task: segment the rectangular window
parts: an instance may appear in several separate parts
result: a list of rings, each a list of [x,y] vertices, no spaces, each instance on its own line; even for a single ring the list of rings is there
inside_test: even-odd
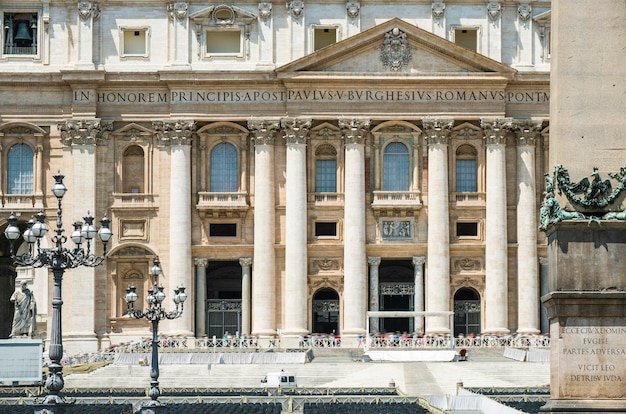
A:
[[[337,222],[315,222],[315,237],[337,237]]]
[[[337,42],[337,27],[325,27],[323,28],[314,28],[313,50],[316,51],[333,44]]]
[[[240,55],[242,47],[241,38],[241,30],[206,30],[206,53],[209,55]]]
[[[456,192],[477,192],[476,168],[476,159],[456,159]]]
[[[4,28],[3,32],[4,36],[4,47],[3,51],[5,55],[36,55],[38,52],[37,48],[38,32],[38,13],[24,12],[19,13],[4,13]]]
[[[121,28],[122,38],[122,44],[121,48],[123,57],[130,56],[148,57],[148,28]]]
[[[457,237],[478,237],[478,222],[456,222],[456,231]]]
[[[459,28],[454,30],[454,43],[472,51],[477,52],[478,36],[478,30],[469,28]]]
[[[236,237],[236,233],[237,227],[235,223],[225,223],[221,224],[215,223],[210,223],[209,229],[210,237]]]
[[[319,193],[322,192],[336,192],[336,160],[316,160],[316,187],[315,191]]]

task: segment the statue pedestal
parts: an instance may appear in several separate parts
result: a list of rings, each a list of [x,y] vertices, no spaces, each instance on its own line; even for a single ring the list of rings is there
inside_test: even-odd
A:
[[[601,225],[585,221],[560,222],[548,231],[549,293],[542,298],[550,320],[551,350],[551,400],[542,408],[542,412],[586,412],[626,412],[626,223],[602,221]]]

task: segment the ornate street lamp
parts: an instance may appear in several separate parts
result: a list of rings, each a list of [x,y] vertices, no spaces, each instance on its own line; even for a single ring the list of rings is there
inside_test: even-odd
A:
[[[159,377],[158,358],[158,329],[159,321],[166,319],[175,319],[180,317],[183,312],[183,306],[187,296],[185,292],[185,287],[181,286],[174,290],[174,294],[173,301],[176,306],[175,310],[168,312],[161,306],[165,298],[164,287],[158,283],[158,278],[161,273],[160,261],[156,258],[150,272],[153,278],[152,282],[153,286],[148,291],[148,295],[145,299],[149,307],[144,311],[139,310],[134,308],[134,303],[138,298],[135,285],[130,285],[126,290],[125,300],[128,308],[128,313],[132,318],[137,319],[145,318],[152,323],[152,343],[151,378],[150,389],[148,395],[152,399],[144,404],[145,407],[157,407],[163,405],[157,400],[160,394],[158,378]]]
[[[56,180],[51,190],[58,200],[56,233],[52,238],[53,248],[42,248],[40,244],[48,230],[45,221],[46,215],[41,212],[28,222],[28,227],[21,236],[28,245],[28,251],[18,255],[14,251],[14,245],[20,234],[16,216],[12,213],[8,219],[8,225],[4,233],[10,243],[10,253],[14,263],[19,266],[28,266],[38,268],[45,267],[52,270],[54,282],[52,305],[53,309],[49,356],[51,362],[48,368],[49,373],[45,385],[48,393],[40,404],[49,405],[68,404],[64,397],[58,394],[64,388],[61,360],[63,353],[61,317],[62,297],[62,278],[66,269],[72,269],[80,266],[93,267],[99,266],[104,260],[107,250],[107,242],[112,238],[112,233],[109,227],[110,220],[105,216],[101,221],[101,227],[98,231],[93,224],[94,219],[88,212],[83,223],[79,221],[74,224],[74,230],[70,237],[75,244],[74,248],[70,250],[64,247],[67,237],[63,235],[63,229],[61,201],[67,190],[63,182],[64,177],[60,172],[52,176]],[[91,244],[96,234],[103,243],[103,254],[99,256],[91,252]]]

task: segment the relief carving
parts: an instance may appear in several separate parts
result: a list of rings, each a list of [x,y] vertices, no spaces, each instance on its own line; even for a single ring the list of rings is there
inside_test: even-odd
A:
[[[167,5],[167,9],[169,16],[170,20],[176,19],[180,20],[184,19],[187,15],[188,11],[188,4],[185,2],[174,2],[176,3],[171,3]]]
[[[300,0],[294,0],[289,2],[288,3],[287,1],[286,6],[290,14],[294,19],[299,20],[302,16],[302,15],[304,8],[304,1]]]
[[[497,20],[500,15],[501,11],[501,4],[498,2],[489,2],[487,8],[488,15],[491,20],[493,21]]]
[[[79,15],[82,20],[86,20],[92,16],[95,21],[99,17],[100,13],[100,7],[98,3],[86,1],[82,1],[78,3],[78,9]]]
[[[360,2],[358,1],[352,1],[348,0],[346,3],[346,8],[348,17],[351,19],[355,19],[359,15],[360,9]]]
[[[412,46],[409,44],[406,33],[395,27],[391,31],[385,34],[385,39],[380,49],[381,53],[380,58],[384,67],[387,67],[394,71],[397,71],[410,62]]]
[[[467,258],[463,258],[461,259],[455,260],[454,265],[454,269],[457,273],[465,271],[480,271],[482,268],[481,261],[477,259]]]
[[[268,20],[271,16],[272,10],[272,3],[270,2],[260,2],[258,5],[259,14],[259,18],[263,21],[264,21]]]
[[[518,12],[520,19],[522,22],[526,22],[530,19],[532,10],[532,8],[530,4],[520,4],[518,7]]]
[[[338,260],[325,258],[323,259],[313,260],[313,264],[312,271],[315,273],[323,272],[334,271],[340,270],[340,266]]]
[[[444,16],[445,10],[445,5],[444,1],[437,1],[432,3],[432,12],[433,18],[438,19],[436,20],[440,19]]]

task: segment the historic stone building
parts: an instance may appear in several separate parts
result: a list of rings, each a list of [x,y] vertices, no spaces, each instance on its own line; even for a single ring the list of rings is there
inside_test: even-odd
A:
[[[185,285],[189,296],[183,317],[161,324],[163,333],[195,336],[243,333],[288,339],[316,331],[356,338],[367,330],[367,311],[400,311],[455,312],[453,320],[444,314],[371,320],[371,330],[437,333],[547,333],[539,298],[544,290],[546,241],[536,222],[548,166],[550,35],[550,1],[409,0],[388,2],[323,0],[216,3],[205,1],[122,0],[80,1],[58,0],[0,0],[2,54],[0,58],[0,184],[2,230],[14,211],[23,230],[31,216],[43,210],[50,228],[56,225],[57,201],[51,192],[54,172],[62,171],[68,191],[63,200],[63,222],[68,236],[73,222],[89,211],[98,218],[107,213],[114,235],[103,266],[68,270],[63,279],[63,334],[67,352],[90,351],[148,334],[148,323],[125,316],[125,289],[134,283],[142,304],[149,286],[149,270],[155,257],[160,258],[168,303],[176,286]],[[45,333],[50,323],[52,283],[46,270],[14,267],[5,238],[1,239],[0,308],[3,316],[12,314],[9,298],[21,279],[28,281],[37,298],[39,332]],[[8,337],[11,321],[1,318],[0,337]]]

